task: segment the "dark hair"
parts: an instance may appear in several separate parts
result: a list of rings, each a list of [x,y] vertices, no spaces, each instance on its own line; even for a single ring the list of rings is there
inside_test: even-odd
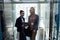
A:
[[[22,10],[20,10],[20,13],[25,12]]]

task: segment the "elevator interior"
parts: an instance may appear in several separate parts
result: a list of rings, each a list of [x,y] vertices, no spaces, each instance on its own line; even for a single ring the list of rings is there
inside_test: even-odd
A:
[[[4,24],[5,24],[5,26],[6,28],[5,28],[5,31],[3,32],[3,35],[5,35],[3,38],[4,38],[4,40],[18,40],[18,38],[17,38],[17,30],[16,30],[15,23],[17,18],[19,17],[19,12],[21,9],[24,10],[25,13],[25,16],[24,15],[26,21],[25,22],[28,22],[28,17],[31,14],[29,12],[30,7],[34,7],[35,8],[35,13],[38,15],[39,15],[39,27],[38,27],[37,35],[36,35],[36,40],[48,40],[49,39],[49,23],[50,23],[50,2],[48,0],[38,0],[38,1],[34,0],[35,2],[32,1],[27,1],[27,0],[25,1],[24,0],[20,0],[21,2],[19,2],[19,0],[13,0],[13,1],[11,1],[10,0],[9,1],[8,0],[6,1],[6,0],[4,0],[4,3],[3,4],[4,6],[3,7],[4,9],[3,9],[3,18],[4,18],[4,22],[5,22]],[[55,37],[56,35],[55,34],[56,34],[56,23],[55,23],[55,15],[59,12],[57,10],[58,10],[58,3],[54,3],[54,5],[53,5],[53,22],[52,21],[53,24],[52,27],[54,27],[52,28],[54,30],[52,31],[52,37]],[[39,3],[38,1],[40,1]],[[7,36],[7,35],[9,35]],[[27,2],[26,1],[27,1]],[[6,35],[5,35],[6,34]],[[52,40],[53,40],[53,39]]]

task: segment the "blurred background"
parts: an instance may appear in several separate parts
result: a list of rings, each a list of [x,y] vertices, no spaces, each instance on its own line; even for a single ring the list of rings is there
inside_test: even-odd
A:
[[[30,15],[30,12],[29,12],[30,7],[34,7],[35,8],[35,12],[36,14],[39,15],[39,26],[38,26],[38,31],[37,31],[36,40],[49,40],[50,39],[50,40],[57,40],[57,39],[60,40],[60,24],[59,23],[60,23],[60,19],[59,19],[60,13],[59,12],[60,12],[60,8],[59,7],[60,7],[60,0],[52,0],[52,1],[51,0],[0,0],[0,18],[1,20],[0,20],[1,23],[0,23],[1,25],[0,25],[0,39],[3,39],[3,40],[18,40],[18,37],[17,37],[17,28],[15,27],[15,23],[17,18],[19,17],[19,12],[21,9],[24,10],[25,13],[25,16],[24,17],[25,17],[25,22],[28,22],[28,17]],[[54,3],[50,3],[50,1]],[[51,30],[51,33],[50,33],[50,30]],[[51,34],[51,37],[49,35]],[[58,16],[56,17],[57,14]],[[55,20],[56,18],[57,20]],[[53,7],[51,8],[51,7]],[[50,14],[52,14],[50,15]],[[53,17],[51,18],[51,17]],[[51,21],[51,20],[53,20]],[[50,23],[50,22],[52,22]],[[52,9],[52,10],[51,10]],[[58,14],[59,14],[59,15]],[[51,16],[52,15],[52,16]],[[58,18],[58,19],[57,18]],[[51,29],[50,29],[51,28]]]

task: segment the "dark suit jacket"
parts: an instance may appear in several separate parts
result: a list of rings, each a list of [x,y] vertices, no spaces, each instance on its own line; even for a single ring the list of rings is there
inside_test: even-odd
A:
[[[18,18],[17,19],[15,25],[17,27],[17,31],[20,32],[24,30],[24,28],[22,26],[23,22],[22,24],[22,18],[20,17]],[[25,21],[24,17],[23,20]]]
[[[33,25],[33,30],[38,30],[39,18],[39,16],[37,15],[35,15],[34,26]],[[30,19],[30,15],[28,19],[28,24],[31,25]]]

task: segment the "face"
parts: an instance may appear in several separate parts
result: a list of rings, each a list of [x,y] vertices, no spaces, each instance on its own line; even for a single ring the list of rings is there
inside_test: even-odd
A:
[[[22,18],[24,16],[24,12],[21,12],[20,16],[21,14]]]
[[[30,8],[30,13],[32,16],[35,12],[34,8]]]

